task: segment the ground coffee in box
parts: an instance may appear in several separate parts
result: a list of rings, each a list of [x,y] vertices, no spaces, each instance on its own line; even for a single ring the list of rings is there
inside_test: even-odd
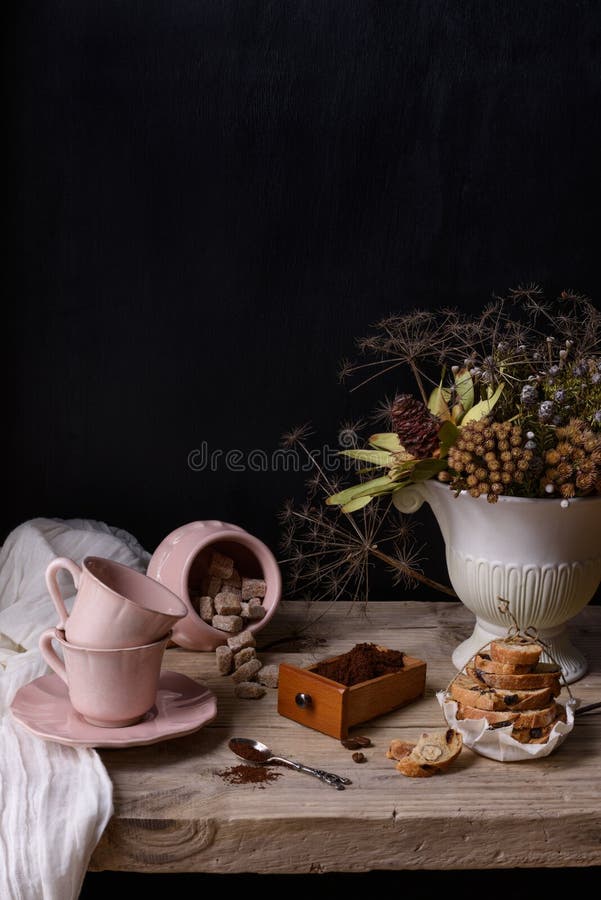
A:
[[[348,652],[330,660],[324,660],[311,670],[317,674],[346,686],[351,686],[387,674],[399,671],[404,665],[404,656],[403,652],[380,647],[372,643],[362,643],[356,645]]]

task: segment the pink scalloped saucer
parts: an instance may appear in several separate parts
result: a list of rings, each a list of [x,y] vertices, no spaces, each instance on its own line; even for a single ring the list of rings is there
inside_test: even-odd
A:
[[[88,724],[72,707],[65,684],[55,673],[38,677],[17,691],[10,708],[13,717],[25,728],[38,737],[70,746],[105,748],[121,748],[152,744],[192,733],[215,718],[217,713],[216,696],[206,687],[181,674],[168,670],[162,670],[160,677],[156,703],[143,720],[135,725],[118,728],[105,728]]]

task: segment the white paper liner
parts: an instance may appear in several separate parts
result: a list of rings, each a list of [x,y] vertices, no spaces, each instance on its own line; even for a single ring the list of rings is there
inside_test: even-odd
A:
[[[565,703],[567,722],[556,722],[546,742],[541,744],[522,744],[511,736],[512,725],[490,730],[486,719],[472,720],[456,718],[457,704],[455,700],[451,699],[446,690],[437,692],[436,696],[449,726],[461,733],[465,746],[486,757],[503,762],[512,762],[545,757],[552,753],[565,739],[574,727],[574,712],[580,701],[576,699],[570,699]]]

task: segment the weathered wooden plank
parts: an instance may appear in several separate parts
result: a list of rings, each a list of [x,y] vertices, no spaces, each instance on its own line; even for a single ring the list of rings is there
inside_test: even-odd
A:
[[[283,643],[262,654],[266,662],[288,661],[303,667],[366,639],[407,651],[428,661],[426,697],[357,728],[373,739],[366,764],[356,765],[338,741],[278,715],[275,690],[257,702],[235,699],[231,680],[217,675],[213,654],[193,653],[176,648],[167,651],[165,665],[208,684],[218,697],[218,719],[195,734],[153,746],[100,752],[114,783],[115,814],[93,857],[90,868],[152,872],[240,872],[289,873],[399,869],[492,868],[516,866],[589,866],[601,864],[601,713],[579,718],[573,732],[556,754],[534,763],[501,764],[464,750],[448,774],[430,779],[408,779],[398,774],[384,752],[393,738],[415,739],[423,729],[444,727],[443,715],[433,694],[455,675],[450,657],[453,647],[471,631],[472,617],[460,603],[371,603],[367,617],[359,610],[340,607],[327,611],[314,632],[323,643],[291,653]],[[345,792],[337,792],[306,775],[282,769],[280,778],[264,787],[226,784],[219,773],[238,762],[226,745],[233,734],[258,737],[277,752],[352,778],[354,783]],[[590,673],[571,689],[587,703],[601,699],[601,607],[587,607],[572,625],[574,639],[591,661]],[[285,603],[261,636],[261,645],[289,634],[306,613],[299,604]]]
[[[357,872],[371,870],[594,866],[599,863],[599,834],[586,814],[570,813],[554,818],[543,813],[518,822],[513,815],[496,816],[488,819],[460,818],[437,814],[405,821],[395,806],[388,817],[363,829],[354,819],[328,815],[317,818],[298,818],[283,825],[280,819],[262,819],[260,827],[233,819],[163,819],[158,827],[155,819],[124,819],[118,826],[110,825],[95,856],[97,867],[145,872],[168,872],[197,871],[221,873],[252,872],[284,873]],[[578,842],[566,841],[566,830],[578,835]]]

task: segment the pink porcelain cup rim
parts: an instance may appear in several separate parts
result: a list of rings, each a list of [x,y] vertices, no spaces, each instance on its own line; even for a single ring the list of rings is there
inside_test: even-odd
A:
[[[233,527],[221,530],[214,540],[209,543],[217,544],[231,540],[246,547],[250,550],[255,550],[258,541],[253,535],[233,526]],[[197,548],[195,547],[189,552],[183,567],[183,574],[187,577],[190,569],[197,555]]]
[[[250,550],[254,551],[259,540],[251,534],[239,529],[235,525],[231,528],[222,530],[216,537],[214,543],[220,543],[232,540],[246,547]],[[195,609],[189,603],[189,607],[192,619],[196,618],[201,627],[217,634],[222,635],[223,633],[211,624],[202,620]],[[196,547],[189,554],[182,568],[182,574],[186,582],[190,571],[197,554]],[[259,620],[248,625],[248,630],[255,631],[264,626],[264,620]],[[268,587],[269,591],[275,590],[280,591],[281,581],[279,578],[276,586],[272,582]]]
[[[78,650],[91,654],[127,653],[149,648],[162,643],[165,643],[171,639],[173,631],[169,630],[164,636],[154,641],[145,644],[125,647],[105,648],[89,647],[80,645],[66,639],[65,630],[54,626],[54,636],[57,641],[69,649]]]
[[[82,568],[86,570],[87,574],[105,590],[127,605],[132,605],[141,610],[155,614],[157,610],[140,602],[133,600],[109,585],[104,581],[90,568],[89,563],[96,562],[106,565],[114,566],[128,571],[129,576],[140,576],[140,578],[149,579],[153,582],[153,590],[155,586],[171,596],[176,606],[180,606],[180,612],[169,612],[169,618],[184,618],[188,612],[187,607],[183,600],[168,587],[145,573],[110,558],[106,558],[94,555],[87,555],[81,563]]]

